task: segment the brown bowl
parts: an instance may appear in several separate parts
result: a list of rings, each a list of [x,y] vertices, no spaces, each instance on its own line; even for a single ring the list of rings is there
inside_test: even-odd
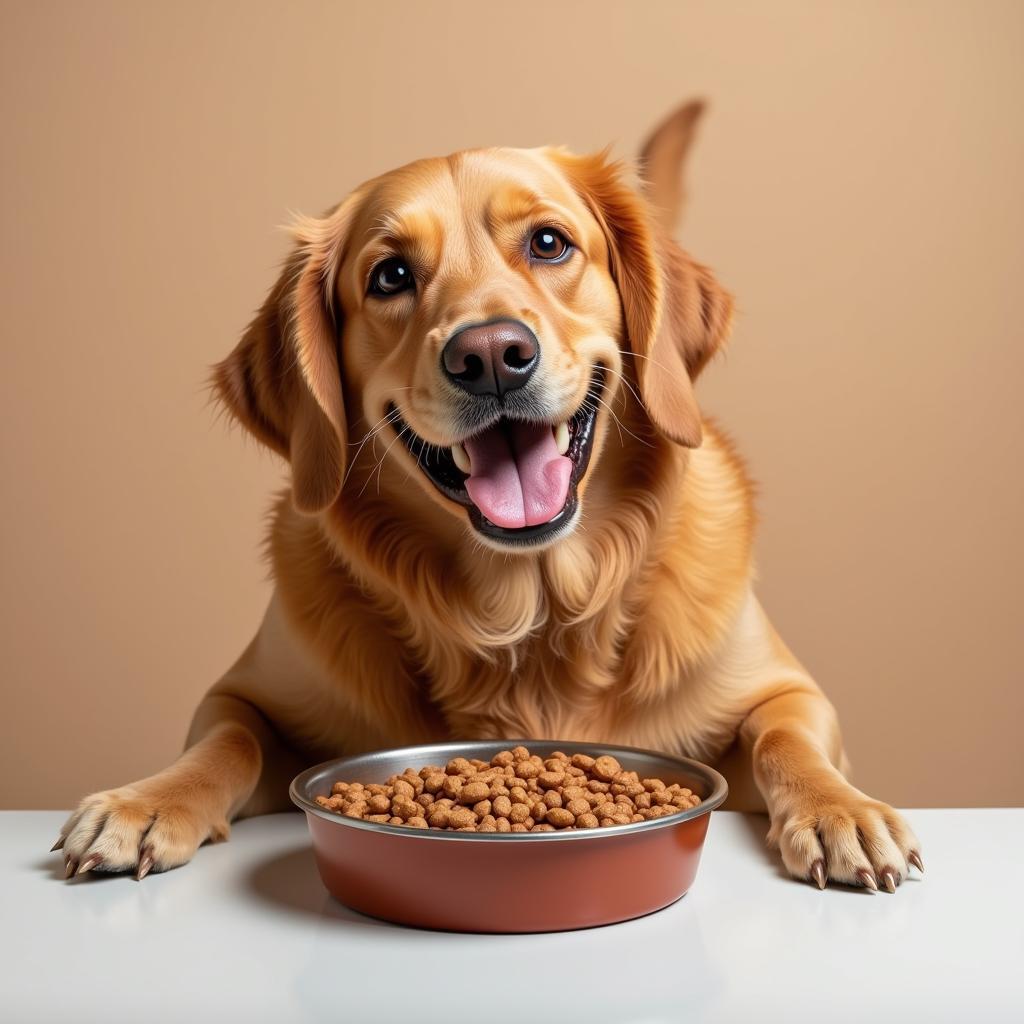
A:
[[[424,928],[472,932],[537,932],[575,929],[623,921],[662,909],[686,894],[695,877],[711,811],[726,799],[727,783],[719,773],[697,761],[634,748],[562,741],[509,740],[450,743],[383,751],[325,762],[296,776],[289,791],[293,802],[306,813],[320,876],[329,892],[351,908],[375,917]],[[544,757],[557,750],[614,755],[626,770],[688,787],[703,799],[698,807],[657,819],[596,829],[512,834],[424,830],[347,818],[321,808],[314,798],[329,795],[334,781],[382,783],[393,774],[460,756],[485,760],[519,743]]]

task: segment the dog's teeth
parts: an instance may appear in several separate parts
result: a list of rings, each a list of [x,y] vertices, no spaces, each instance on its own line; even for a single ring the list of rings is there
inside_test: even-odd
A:
[[[471,474],[471,461],[464,447],[460,444],[456,444],[451,447],[451,453],[454,461],[459,470],[467,474]]]
[[[568,422],[562,422],[555,428],[554,435],[557,449],[560,455],[565,455],[568,450],[570,439],[570,434]]]

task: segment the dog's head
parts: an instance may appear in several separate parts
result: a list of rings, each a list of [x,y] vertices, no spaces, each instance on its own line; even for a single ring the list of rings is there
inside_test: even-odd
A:
[[[713,278],[670,240],[656,212],[606,156],[576,156],[559,149],[488,149],[414,163],[365,184],[324,218],[299,222],[296,247],[272,292],[236,349],[215,370],[215,386],[232,412],[256,437],[291,460],[295,506],[310,515],[357,497],[380,459],[400,461],[416,486],[491,546],[520,550],[540,547],[573,530],[619,394],[637,405],[647,427],[683,446],[699,446],[702,426],[690,383],[727,334],[732,303]]]

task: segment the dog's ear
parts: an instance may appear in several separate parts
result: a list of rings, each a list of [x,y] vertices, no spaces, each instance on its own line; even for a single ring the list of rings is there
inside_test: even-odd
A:
[[[647,415],[658,430],[678,444],[697,448],[702,441],[701,419],[691,383],[728,336],[732,313],[732,299],[707,268],[697,263],[672,240],[637,191],[624,181],[622,164],[608,161],[605,153],[580,158],[560,151],[552,154],[568,174],[602,228],[608,244],[611,273],[619,289],[629,346],[636,360],[635,373]]]
[[[695,138],[697,125],[705,109],[704,101],[696,99],[688,102],[673,111],[658,125],[641,148],[638,169],[643,181],[644,192],[650,201],[653,212],[663,227],[670,230],[677,226],[684,207],[686,196],[683,175],[683,167],[689,150]]]
[[[294,505],[302,513],[315,514],[335,503],[344,480],[347,432],[338,354],[342,325],[332,294],[349,218],[350,205],[346,202],[322,219],[302,219],[295,228],[296,246],[265,302],[230,355],[212,369],[212,385],[229,412],[256,438],[291,462]]]

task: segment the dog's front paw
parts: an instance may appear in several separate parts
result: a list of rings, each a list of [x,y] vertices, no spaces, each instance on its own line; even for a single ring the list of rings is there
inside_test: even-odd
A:
[[[862,886],[876,891],[880,886],[892,894],[907,876],[911,864],[923,871],[919,843],[901,815],[887,804],[871,799],[844,781],[817,789],[793,788],[779,799],[774,806],[768,841],[780,850],[785,867],[794,877],[812,881],[824,889],[827,880]]]
[[[155,777],[126,787],[93,794],[84,799],[65,824],[53,849],[64,851],[66,879],[92,870],[114,872],[135,871],[137,879],[142,879],[151,871],[162,871],[187,863],[203,841],[226,839],[230,830],[227,820],[211,811],[210,795],[197,788],[178,788]]]

